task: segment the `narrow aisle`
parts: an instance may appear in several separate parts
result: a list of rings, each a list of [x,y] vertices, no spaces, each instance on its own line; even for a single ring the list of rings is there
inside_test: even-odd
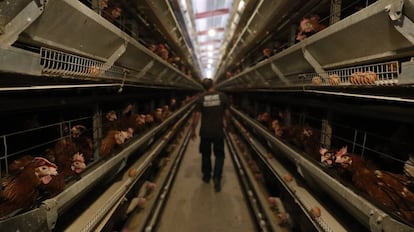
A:
[[[250,214],[237,178],[227,146],[225,148],[225,160],[222,181],[222,188],[221,192],[215,193],[213,181],[207,184],[202,181],[201,166],[201,155],[198,151],[199,137],[197,139],[190,142],[182,162],[163,213],[159,222],[159,227],[157,231],[164,232],[252,232],[257,230]],[[212,160],[214,164],[214,155],[212,155]]]

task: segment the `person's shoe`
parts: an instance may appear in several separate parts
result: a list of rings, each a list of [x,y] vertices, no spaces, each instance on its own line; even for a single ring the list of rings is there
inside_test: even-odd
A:
[[[210,179],[210,177],[208,176],[203,176],[202,181],[206,183],[209,183]]]
[[[215,177],[214,182],[214,188],[216,192],[220,192],[221,190],[221,183],[220,179],[216,179]]]

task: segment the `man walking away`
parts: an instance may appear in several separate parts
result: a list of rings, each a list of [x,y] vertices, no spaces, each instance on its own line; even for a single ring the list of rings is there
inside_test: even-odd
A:
[[[198,124],[201,115],[202,115],[200,131],[199,130],[200,142],[199,150],[202,156],[201,169],[203,176],[202,180],[208,184],[210,180],[212,171],[211,156],[212,146],[215,156],[215,160],[213,174],[214,187],[216,192],[221,191],[221,181],[225,156],[224,151],[224,134],[223,127],[227,127],[230,115],[228,98],[224,93],[218,92],[216,90],[212,79],[206,78],[201,82],[206,91],[197,99],[195,111],[193,115],[192,128],[192,132],[191,136],[193,140],[196,136],[195,129]]]

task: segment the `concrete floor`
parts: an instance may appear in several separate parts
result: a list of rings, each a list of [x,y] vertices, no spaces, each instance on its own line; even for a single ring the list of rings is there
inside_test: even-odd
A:
[[[156,231],[163,232],[249,232],[257,231],[247,207],[245,200],[238,182],[231,158],[226,146],[226,154],[223,172],[222,187],[221,192],[215,192],[213,182],[207,183],[202,182],[201,165],[201,156],[198,151],[199,137],[190,142],[183,159],[163,213],[161,217],[160,224]],[[214,164],[214,154],[212,160]]]

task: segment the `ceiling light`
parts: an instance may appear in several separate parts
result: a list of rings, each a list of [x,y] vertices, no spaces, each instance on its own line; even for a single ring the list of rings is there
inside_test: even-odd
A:
[[[212,51],[214,48],[214,46],[212,45],[210,45],[206,48],[210,51]]]
[[[234,18],[234,19],[233,23],[237,24],[238,23],[240,19],[240,15],[238,14],[236,14]]]
[[[241,0],[238,6],[238,11],[240,11],[241,12],[244,8],[245,4],[244,0]]]
[[[212,37],[216,35],[216,30],[214,29],[209,29],[208,31],[208,35]]]
[[[206,73],[206,78],[212,78],[212,70],[206,70],[205,75]]]

